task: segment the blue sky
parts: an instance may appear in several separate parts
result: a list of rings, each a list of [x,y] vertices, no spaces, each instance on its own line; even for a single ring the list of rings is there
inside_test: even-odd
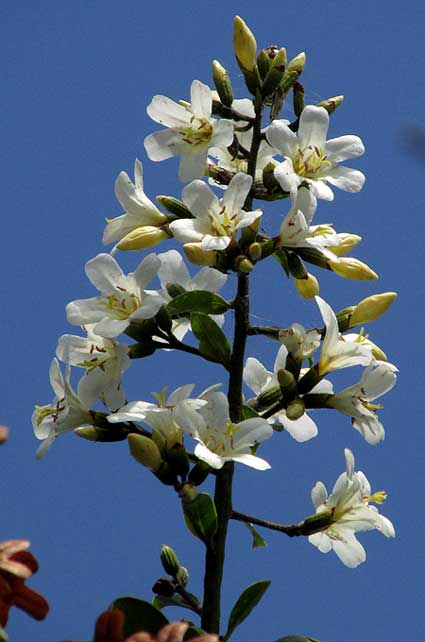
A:
[[[35,461],[36,442],[30,420],[33,405],[51,401],[48,370],[59,335],[69,331],[63,308],[71,300],[94,294],[83,272],[84,263],[100,251],[104,219],[121,213],[112,188],[119,170],[131,173],[135,157],[143,160],[147,193],[180,195],[176,161],[148,163],[142,139],[157,128],[145,112],[153,94],[186,99],[193,78],[211,84],[210,63],[216,57],[231,71],[236,96],[245,97],[242,78],[234,63],[231,43],[233,15],[240,13],[254,31],[260,47],[273,43],[286,47],[290,57],[305,49],[308,63],[303,78],[308,103],[343,93],[347,99],[332,119],[331,135],[359,134],[365,142],[366,155],[353,164],[368,175],[364,189],[357,196],[338,192],[333,203],[320,203],[316,219],[364,236],[356,256],[372,265],[381,279],[372,283],[350,282],[320,273],[321,293],[337,311],[373,292],[396,290],[400,296],[389,313],[370,327],[371,336],[400,368],[399,382],[380,413],[388,435],[380,447],[369,447],[351,427],[348,419],[323,411],[317,415],[320,436],[302,446],[279,434],[261,452],[274,466],[265,474],[238,466],[235,488],[235,508],[277,521],[295,522],[311,512],[310,489],[319,478],[330,487],[343,467],[343,447],[350,447],[376,489],[385,488],[389,496],[383,511],[396,523],[397,539],[390,542],[375,532],[360,537],[368,552],[367,563],[354,570],[346,569],[333,554],[323,555],[306,542],[263,532],[269,547],[251,551],[248,534],[240,524],[232,524],[224,588],[224,613],[228,612],[244,586],[258,579],[272,579],[272,586],[255,613],[234,636],[235,642],[270,641],[291,633],[310,635],[326,642],[369,640],[395,642],[423,639],[424,497],[423,401],[423,179],[425,152],[415,157],[403,145],[408,128],[425,127],[423,59],[424,4],[418,2],[334,1],[274,4],[197,2],[165,3],[48,0],[4,2],[0,10],[0,47],[3,64],[0,166],[3,179],[2,315],[3,401],[0,421],[11,427],[10,442],[2,448],[2,539],[29,538],[42,567],[30,584],[49,598],[52,610],[45,622],[37,624],[21,613],[12,613],[8,630],[12,641],[88,640],[96,617],[114,597],[127,594],[151,599],[150,586],[162,574],[158,553],[163,542],[173,546],[192,575],[191,590],[201,592],[202,546],[184,530],[177,498],[130,458],[125,444],[94,445],[69,435],[59,440],[43,462]],[[134,365],[126,387],[129,399],[147,399],[150,391],[196,381],[198,391],[223,378],[220,369],[174,353],[160,355]],[[307,326],[320,323],[314,303],[300,301],[282,273],[268,263],[253,276],[253,319],[284,325],[297,320]],[[276,348],[270,341],[251,341],[247,352],[272,366]],[[134,269],[140,257],[123,256],[122,265]],[[270,208],[275,217],[284,212]]]

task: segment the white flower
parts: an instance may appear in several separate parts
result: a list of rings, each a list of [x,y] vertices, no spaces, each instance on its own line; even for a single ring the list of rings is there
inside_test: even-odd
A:
[[[310,358],[320,345],[320,333],[316,330],[310,330],[306,331],[302,325],[298,323],[293,323],[288,329],[284,329],[279,332],[279,341],[286,346],[287,350],[296,360],[302,360]]]
[[[333,200],[333,192],[326,182],[349,192],[357,192],[362,188],[365,178],[360,171],[337,165],[342,161],[358,157],[364,153],[364,147],[360,138],[352,135],[344,136],[326,141],[326,137],[329,124],[329,115],[324,108],[309,105],[303,109],[300,118],[298,132],[294,133],[285,123],[275,119],[268,129],[266,135],[268,141],[285,159],[275,170],[274,175],[284,191],[290,192],[294,198],[298,186],[304,182],[308,183],[315,196],[320,199]]]
[[[182,443],[183,434],[182,429],[177,422],[177,410],[184,401],[184,409],[190,408],[196,410],[207,403],[199,398],[189,398],[195,384],[187,384],[178,388],[166,398],[166,387],[159,393],[152,393],[158,403],[139,401],[131,402],[125,405],[117,412],[108,416],[108,421],[112,423],[126,422],[131,421],[147,423],[153,430],[153,436],[158,446],[161,447],[165,445],[171,447],[176,443]]]
[[[92,424],[93,421],[85,400],[80,398],[73,390],[70,384],[70,366],[66,368],[64,379],[57,359],[53,359],[49,371],[50,380],[55,396],[50,405],[42,406],[36,406],[32,416],[33,429],[37,438],[43,441],[37,452],[37,458],[42,458],[59,435],[70,431],[84,424]]]
[[[193,215],[194,219],[180,219],[171,223],[169,228],[175,238],[184,243],[198,242],[203,249],[214,250],[224,250],[236,235],[238,230],[248,226],[262,214],[261,210],[248,212],[242,209],[252,184],[252,178],[245,173],[238,173],[232,179],[222,199],[218,199],[211,189],[202,180],[195,180],[185,187],[182,194],[182,199]]]
[[[216,292],[223,287],[227,279],[226,275],[219,271],[209,267],[202,268],[192,279],[181,255],[175,249],[158,255],[161,263],[158,273],[162,288],[159,292],[165,305],[173,299],[167,292],[167,286],[176,284],[181,287],[186,291],[203,290],[211,292]],[[172,333],[181,341],[185,335],[191,328],[189,317],[182,317],[173,321]],[[219,315],[210,315],[221,327],[224,322],[224,314]]]
[[[341,474],[334,486],[332,493],[329,497],[326,488],[322,482],[318,482],[312,490],[312,500],[318,514],[324,511],[332,511],[332,522],[327,528],[308,537],[309,541],[325,554],[333,549],[343,563],[350,568],[355,567],[366,560],[366,552],[355,536],[355,532],[377,529],[387,537],[395,537],[395,531],[391,521],[379,513],[369,502],[381,504],[386,497],[385,492],[380,491],[372,495],[370,484],[362,471],[354,472],[354,457],[350,450],[345,448],[346,472]]]
[[[84,398],[87,405],[91,407],[99,398],[110,410],[118,410],[125,402],[125,394],[122,387],[121,380],[122,373],[130,367],[130,359],[128,355],[128,346],[118,343],[114,340],[101,337],[93,333],[93,325],[84,327],[87,333],[87,338],[68,334],[62,336],[59,340],[56,352],[58,358],[67,364],[85,368],[86,372],[80,380],[77,388],[78,396]]]
[[[148,115],[156,122],[169,128],[152,134],[145,138],[144,143],[147,155],[152,161],[161,161],[180,154],[179,177],[184,183],[204,175],[209,147],[215,146],[227,146],[231,144],[233,139],[233,124],[232,120],[222,119],[216,120],[211,117],[212,109],[212,99],[210,87],[195,79],[191,86],[191,103],[186,105],[179,104],[164,96],[160,95],[155,96],[147,109]]]
[[[68,322],[74,325],[94,324],[93,333],[106,338],[112,338],[117,336],[126,329],[132,320],[151,318],[157,313],[162,304],[162,300],[156,291],[148,291],[144,289],[149,282],[157,272],[160,264],[159,260],[155,254],[151,254],[145,257],[134,272],[125,276],[115,259],[108,254],[101,253],[87,262],[85,267],[86,275],[92,283],[101,292],[100,296],[70,302],[66,308]]]
[[[340,335],[338,327],[338,322],[334,313],[329,305],[317,295],[315,298],[318,305],[324,322],[326,327],[325,337],[323,341],[318,367],[318,374],[321,376],[333,370],[340,369],[356,365],[369,365],[373,359],[370,348],[360,342],[354,341],[347,341]]]
[[[383,440],[385,435],[384,428],[378,419],[375,410],[383,406],[370,403],[390,390],[395,385],[397,368],[389,363],[372,364],[366,368],[359,382],[334,395],[331,399],[331,405],[344,414],[353,418],[353,427],[360,432],[367,442],[374,445]]]
[[[158,226],[167,222],[168,217],[162,213],[158,209],[146,195],[143,189],[143,169],[142,164],[137,158],[134,167],[135,183],[133,184],[126,172],[121,171],[115,182],[115,195],[125,211],[125,214],[109,220],[107,222],[102,241],[104,245],[121,240],[130,232],[138,228],[146,226]]]
[[[288,353],[286,346],[282,345],[277,354],[274,365],[273,372],[269,372],[257,358],[248,357],[243,372],[243,381],[257,396],[279,385],[277,375],[278,371],[285,368],[286,360]],[[310,418],[306,412],[298,419],[292,420],[287,417],[284,409],[281,409],[268,420],[272,423],[278,421],[297,442],[304,442],[316,436],[318,432],[315,422]],[[329,381],[323,380],[316,385],[311,391],[312,393],[323,394],[332,394],[332,386]]]
[[[228,461],[236,461],[260,470],[267,470],[271,466],[264,460],[252,454],[251,450],[254,445],[270,437],[273,432],[267,421],[259,417],[245,420],[235,424],[230,421],[228,399],[224,393],[210,389],[200,395],[200,399],[208,401],[207,405],[202,406],[197,412],[183,402],[175,411],[177,423],[198,442],[193,454],[213,468],[220,469]]]
[[[314,247],[322,250],[327,247],[337,246],[339,242],[338,236],[330,225],[311,226],[311,222],[317,208],[317,200],[312,191],[304,186],[300,186],[297,191],[291,207],[281,225],[279,232],[279,245],[286,247]]]

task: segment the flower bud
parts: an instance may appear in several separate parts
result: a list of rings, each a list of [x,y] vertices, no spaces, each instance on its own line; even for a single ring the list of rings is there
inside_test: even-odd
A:
[[[308,273],[307,279],[294,279],[296,289],[301,296],[306,299],[313,299],[319,292],[319,285],[318,281],[315,276],[310,273]]]
[[[165,305],[163,305],[154,317],[158,327],[166,332],[170,332],[172,329],[172,319]]]
[[[154,246],[164,240],[169,238],[169,234],[163,229],[153,226],[143,226],[130,232],[117,244],[117,248],[124,251],[131,250],[142,250]]]
[[[267,408],[281,400],[282,394],[280,386],[275,386],[260,394],[257,399],[258,405],[258,409]]]
[[[251,273],[254,268],[254,266],[250,260],[245,256],[241,256],[236,259],[234,264],[235,268],[238,272],[247,273]]]
[[[217,261],[217,252],[214,250],[209,250],[203,249],[199,243],[187,243],[183,245],[183,249],[189,261],[195,265],[210,266],[212,267],[216,265]]]
[[[277,377],[279,384],[281,388],[287,390],[291,390],[295,389],[296,384],[294,374],[289,371],[285,369],[279,369],[277,373]]]
[[[261,246],[259,243],[255,242],[250,245],[248,249],[248,253],[251,260],[256,261],[257,261],[261,258],[262,254]]]
[[[166,286],[167,293],[173,298],[185,293],[187,291],[184,287],[177,283],[167,283]]]
[[[163,195],[157,195],[156,199],[166,210],[178,218],[193,218],[192,214],[185,204],[180,200],[174,197]]]
[[[295,279],[307,279],[308,273],[302,261],[297,254],[288,251],[287,255],[288,263],[288,267],[290,272]]]
[[[157,595],[170,598],[174,595],[175,591],[174,587],[171,581],[167,578],[161,578],[155,582],[155,583],[152,587],[152,592]]]
[[[336,256],[340,257],[345,255],[349,253],[362,239],[362,237],[358,235],[349,233],[338,233],[339,244],[336,246],[332,246],[331,250]]]
[[[368,265],[357,259],[353,258],[344,258],[344,257],[337,260],[329,260],[329,266],[333,272],[345,278],[356,280],[374,280],[378,278],[378,276]]]
[[[338,322],[338,326],[339,332],[344,332],[351,327],[350,322],[351,316],[356,306],[350,306],[345,308],[337,313],[336,316]]]
[[[299,118],[305,106],[304,88],[299,82],[295,82],[293,88],[293,107],[295,115]]]
[[[276,162],[270,161],[264,168],[262,174],[262,179],[264,187],[270,192],[279,187],[279,185],[274,175],[274,171],[276,167]]]
[[[317,104],[317,106],[322,107],[330,114],[334,112],[338,106],[342,103],[344,99],[344,95],[340,95],[338,96],[332,97],[325,100]]]
[[[160,557],[164,569],[170,576],[175,577],[180,567],[180,565],[176,554],[172,548],[164,544],[161,549]]]
[[[214,83],[216,87],[220,100],[223,105],[230,107],[233,101],[233,93],[231,83],[227,72],[225,68],[215,59],[212,64],[212,71]]]
[[[372,322],[386,312],[397,296],[396,292],[388,292],[379,294],[372,295],[360,301],[354,309],[349,322],[349,328],[354,327],[355,325]]]
[[[265,78],[262,87],[262,95],[267,96],[271,95],[276,90],[280,83],[283,77],[285,71],[286,59],[286,52],[285,48],[281,48],[277,54],[273,59],[266,77]]]
[[[305,410],[305,405],[302,399],[298,397],[291,401],[288,405],[285,412],[288,419],[294,421],[300,418],[304,414]]]
[[[287,67],[287,71],[290,72],[295,71],[298,75],[299,76],[303,72],[306,61],[306,56],[305,52],[302,52],[295,57],[295,58],[290,61]]]
[[[239,65],[244,71],[253,71],[256,64],[255,58],[256,54],[256,41],[254,35],[244,21],[239,16],[235,16],[234,23],[233,42],[235,54]]]
[[[187,568],[183,566],[179,566],[179,568],[176,575],[176,579],[178,580],[181,585],[186,586],[189,580],[189,572]]]
[[[116,424],[114,424],[110,429],[92,425],[75,428],[73,432],[78,436],[89,441],[98,442],[108,442],[110,443],[125,440],[128,433]]]
[[[156,472],[160,469],[162,462],[162,458],[159,449],[153,440],[143,435],[134,434],[132,433],[127,437],[131,454],[137,461],[154,472]]]
[[[266,50],[262,49],[259,53],[257,57],[257,65],[261,79],[264,80],[270,68],[271,60]]]

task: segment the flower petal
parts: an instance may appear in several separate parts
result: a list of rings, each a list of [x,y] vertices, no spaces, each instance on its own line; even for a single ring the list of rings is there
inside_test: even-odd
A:
[[[299,147],[303,149],[310,146],[314,147],[316,146],[320,148],[325,144],[329,123],[329,113],[323,108],[310,105],[304,108],[300,117],[298,132],[298,139]]]
[[[350,168],[341,166],[337,166],[332,168],[326,176],[326,180],[333,185],[347,192],[357,192],[361,190],[365,181],[365,177],[363,173],[357,170]]]
[[[362,141],[358,136],[350,135],[346,135],[340,137],[328,140],[325,145],[324,152],[327,157],[331,162],[336,163],[361,156],[365,151],[365,149]]]

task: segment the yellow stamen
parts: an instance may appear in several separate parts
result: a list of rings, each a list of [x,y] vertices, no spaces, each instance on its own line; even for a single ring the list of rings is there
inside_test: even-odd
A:
[[[387,494],[386,492],[381,490],[376,492],[370,496],[368,497],[363,498],[363,502],[367,503],[372,502],[373,502],[379,505],[383,503],[387,498]]]

